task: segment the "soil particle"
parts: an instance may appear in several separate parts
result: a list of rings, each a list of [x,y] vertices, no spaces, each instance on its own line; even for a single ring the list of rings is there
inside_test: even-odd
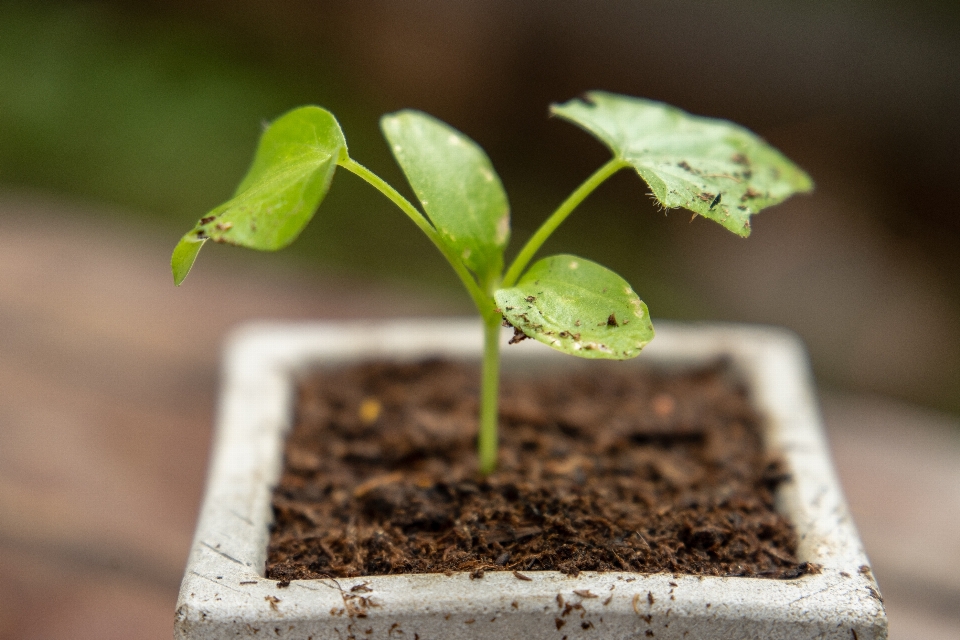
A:
[[[514,333],[508,343],[511,345],[516,344],[528,338],[528,336],[518,327],[514,327]]]
[[[475,368],[437,360],[414,364],[373,363],[313,374],[300,384],[295,424],[286,446],[284,471],[273,498],[274,523],[268,551],[267,578],[280,580],[464,571],[479,579],[488,570],[512,571],[522,581],[520,571],[557,570],[574,576],[582,570],[791,578],[815,571],[817,567],[797,561],[795,530],[774,508],[774,489],[787,477],[780,462],[761,448],[760,421],[742,385],[724,363],[679,373],[602,366],[562,378],[505,377],[501,391],[499,471],[488,477],[478,476],[475,447],[478,383]]]

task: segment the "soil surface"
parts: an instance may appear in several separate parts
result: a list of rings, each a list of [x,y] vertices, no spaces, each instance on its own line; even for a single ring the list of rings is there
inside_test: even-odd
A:
[[[763,450],[760,417],[751,406],[746,391],[724,362],[685,372],[650,371],[621,366],[597,367],[560,378],[505,377],[501,388],[500,468],[487,479],[478,475],[475,448],[478,383],[477,367],[439,361],[412,364],[374,363],[311,375],[301,383],[295,425],[287,444],[285,469],[273,500],[275,522],[268,551],[267,576],[282,583],[294,579],[411,573],[509,571],[558,570],[572,575],[585,570],[792,578],[817,570],[795,558],[796,536],[791,524],[774,510],[774,489],[786,477],[780,461]]]

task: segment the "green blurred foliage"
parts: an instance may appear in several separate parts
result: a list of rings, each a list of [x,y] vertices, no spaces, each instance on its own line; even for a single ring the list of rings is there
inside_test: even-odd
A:
[[[32,185],[114,203],[152,214],[183,215],[233,189],[238,175],[242,175],[259,132],[251,124],[274,116],[303,95],[210,41],[210,34],[158,22],[132,25],[114,12],[91,5],[8,4],[0,9],[0,87],[0,180],[9,184]]]
[[[112,204],[176,231],[230,195],[245,172],[263,125],[291,107],[305,103],[338,105],[337,115],[346,123],[366,122],[348,133],[352,147],[372,153],[373,164],[389,164],[389,156],[377,130],[377,114],[344,93],[316,63],[292,64],[287,68],[263,62],[227,37],[219,38],[202,26],[132,14],[116,7],[75,3],[39,4],[0,2],[0,184],[37,189]],[[405,277],[442,281],[442,258],[418,259],[426,248],[416,229],[356,181],[341,176],[332,205],[295,247],[290,260],[319,260],[339,268],[385,275],[406,262]]]

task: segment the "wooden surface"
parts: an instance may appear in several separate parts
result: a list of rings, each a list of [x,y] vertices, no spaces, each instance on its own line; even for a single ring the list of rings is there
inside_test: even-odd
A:
[[[209,251],[182,289],[173,288],[168,269],[169,250],[177,240],[71,208],[9,195],[0,198],[0,639],[170,639],[174,605],[202,489],[215,397],[220,343],[231,326],[253,318],[293,319],[410,316],[450,311],[449,305],[424,295],[328,277],[309,278],[289,271],[280,259],[246,261],[234,251]],[[886,600],[893,640],[960,638],[960,421],[882,398],[833,394],[824,396],[824,412],[842,481]]]

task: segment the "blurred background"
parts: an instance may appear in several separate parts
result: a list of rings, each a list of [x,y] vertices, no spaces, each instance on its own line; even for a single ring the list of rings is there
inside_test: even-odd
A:
[[[892,638],[960,638],[960,153],[960,5],[953,0],[713,1],[437,0],[322,2],[303,0],[137,0],[38,2],[0,0],[0,576],[0,638],[169,638],[178,586],[200,498],[215,402],[219,346],[230,326],[250,318],[310,319],[470,313],[470,304],[451,272],[411,223],[363,183],[341,171],[317,217],[291,249],[271,256],[218,246],[207,248],[183,289],[174,289],[167,267],[171,248],[202,214],[229,197],[248,164],[263,124],[300,103],[319,103],[338,115],[355,158],[399,186],[403,180],[378,132],[378,116],[406,106],[426,110],[465,132],[486,148],[510,195],[516,245],[608,155],[601,145],[574,127],[547,117],[547,106],[595,88],[663,100],[695,113],[735,120],[758,132],[812,174],[817,191],[760,214],[747,241],[678,210],[665,215],[652,207],[640,179],[623,171],[590,198],[545,247],[594,258],[624,275],[659,318],[758,322],[787,326],[809,346],[838,469],[888,605]]]

